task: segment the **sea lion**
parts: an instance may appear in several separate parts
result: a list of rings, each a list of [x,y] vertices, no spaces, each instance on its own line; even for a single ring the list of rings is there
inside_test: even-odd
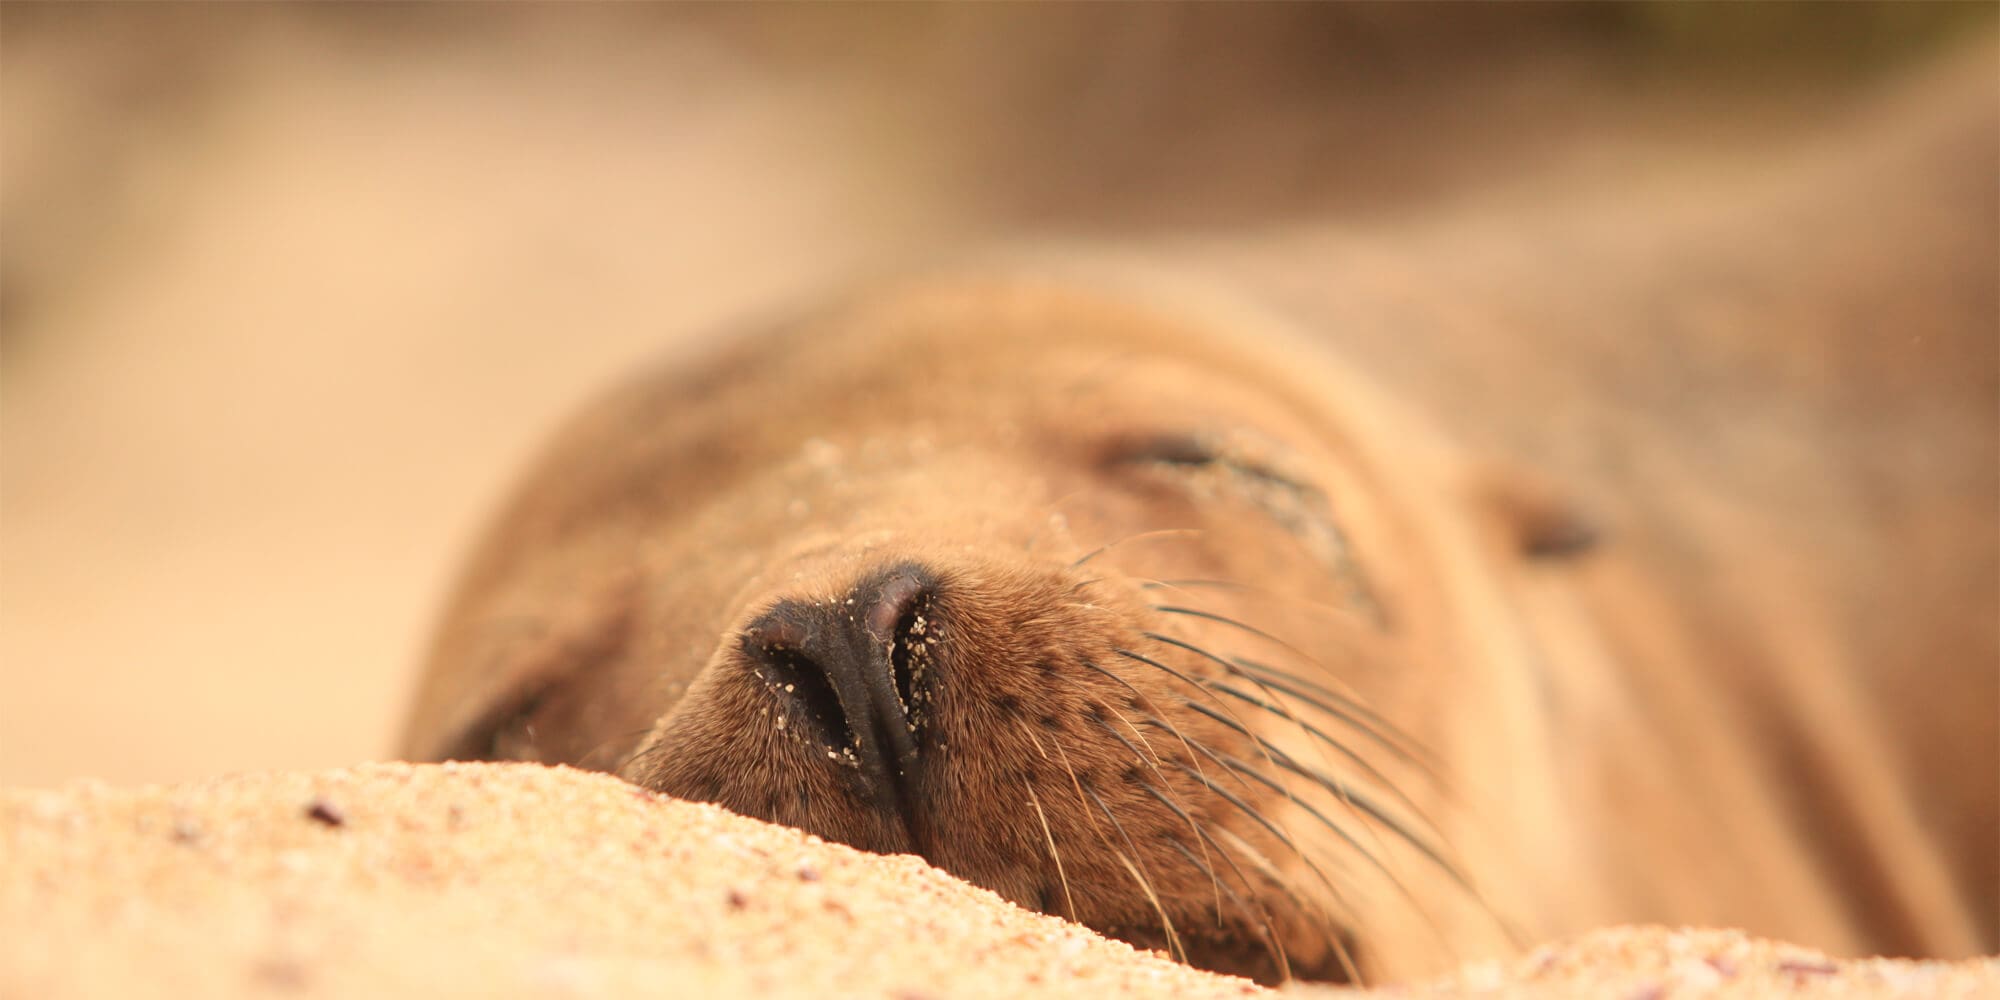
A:
[[[1026,268],[879,286],[626,383],[570,424],[534,468],[474,557],[437,638],[405,747],[413,758],[524,758],[610,770],[638,784],[881,852],[908,852],[1013,901],[1212,968],[1264,979],[1372,980],[1414,975],[1549,935],[1620,921],[1729,923],[1851,954],[1880,947],[1948,954],[1976,947],[1959,887],[1910,840],[1907,805],[1863,781],[1841,809],[1804,816],[1767,762],[1765,724],[1694,700],[1641,701],[1650,681],[1679,678],[1703,654],[1558,493],[1470,462],[1321,349],[1244,306],[1162,285]],[[1822,832],[1812,822],[1913,852],[1871,872],[1830,872],[1799,845]],[[1582,581],[1599,592],[1627,587],[1637,630],[1592,623]],[[1881,752],[1883,736],[1861,718],[1838,719],[1858,756]]]
[[[534,466],[472,558],[438,633],[405,743],[409,755],[570,762],[874,851],[909,852],[1008,899],[1213,968],[1271,979],[1392,979],[1614,922],[1729,925],[1839,953],[1957,957],[2000,948],[2000,736],[1994,462],[1996,234],[1990,55],[1984,54],[1774,158],[1702,178],[1672,220],[1635,214],[1625,187],[1449,207],[1457,223],[1354,244],[1322,231],[1216,239],[1222,250],[1164,249],[1247,291],[1206,294],[1192,278],[1142,279],[1091,264],[1014,264],[878,284],[640,375],[580,415]],[[1558,475],[1467,446],[1486,425],[1543,434],[1552,420],[1573,428]],[[1412,379],[1426,345],[1467,371]]]

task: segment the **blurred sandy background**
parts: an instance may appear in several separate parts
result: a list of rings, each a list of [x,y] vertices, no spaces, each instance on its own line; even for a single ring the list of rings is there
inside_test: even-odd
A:
[[[457,557],[519,462],[566,408],[633,362],[853,274],[952,258],[983,245],[1065,238],[1209,248],[1281,226],[1445,242],[1491,191],[1555,193],[1572,184],[1696,192],[1684,179],[1852,114],[1904,68],[1969,45],[1990,75],[1994,48],[1987,5],[1760,7],[806,8],[139,5],[0,5],[0,784],[169,780],[233,770],[337,765],[387,755],[425,635]]]

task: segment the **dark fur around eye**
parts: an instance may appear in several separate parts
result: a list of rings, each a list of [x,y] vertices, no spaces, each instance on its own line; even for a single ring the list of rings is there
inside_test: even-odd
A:
[[[1260,462],[1237,453],[1212,437],[1198,432],[1167,432],[1132,436],[1118,440],[1106,452],[1105,465],[1152,465],[1185,469],[1216,468],[1235,476],[1292,490],[1305,491],[1308,487]]]
[[[1170,433],[1123,440],[1110,456],[1113,463],[1154,463],[1170,465],[1193,466],[1212,464],[1221,460],[1220,450],[1202,436],[1189,433]]]

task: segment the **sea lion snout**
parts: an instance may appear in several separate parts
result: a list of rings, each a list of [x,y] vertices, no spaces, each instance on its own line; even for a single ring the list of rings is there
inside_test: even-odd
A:
[[[928,694],[925,666],[944,629],[930,615],[935,576],[916,563],[903,563],[863,578],[838,599],[823,601],[781,597],[743,629],[738,640],[743,664],[762,681],[779,720],[799,719],[826,746],[830,758],[861,769],[876,804],[885,814],[902,818],[909,785],[919,764],[917,743]]]

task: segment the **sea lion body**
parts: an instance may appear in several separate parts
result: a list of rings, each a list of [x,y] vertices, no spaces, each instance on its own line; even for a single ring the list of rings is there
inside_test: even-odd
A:
[[[1710,650],[1614,543],[1592,552],[1586,522],[1553,496],[1468,462],[1323,350],[1255,312],[1177,289],[1026,268],[880,286],[694,361],[677,361],[627,384],[572,423],[533,471],[473,560],[438,637],[406,747],[415,758],[510,756],[613,770],[633,782],[877,851],[910,852],[1013,901],[1217,968],[1267,979],[1409,977],[1547,936],[1617,922],[1729,924],[1842,952],[1960,953],[1978,948],[1979,887],[1958,884],[1885,769],[1860,775],[1839,801],[1789,794],[1787,763],[1770,752],[1800,721],[1781,707],[1701,695]],[[1837,728],[1854,759],[1886,761],[1891,740],[1852,700],[1831,699],[1808,722]],[[1874,870],[1829,870],[1821,838]]]

